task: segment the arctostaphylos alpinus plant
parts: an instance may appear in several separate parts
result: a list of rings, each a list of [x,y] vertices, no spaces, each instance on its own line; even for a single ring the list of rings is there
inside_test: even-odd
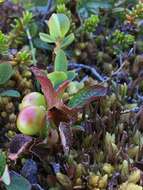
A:
[[[38,135],[36,136],[42,135],[42,137],[46,138],[49,143],[53,143],[57,144],[60,138],[62,143],[64,150],[67,145],[67,139],[71,138],[72,130],[71,126],[77,121],[79,111],[86,105],[93,101],[93,100],[97,100],[101,97],[105,96],[107,91],[106,87],[99,85],[89,86],[85,86],[74,95],[67,100],[69,101],[64,102],[63,97],[64,93],[68,86],[69,81],[65,81],[61,84],[55,89],[52,83],[47,76],[45,72],[35,67],[32,67],[32,71],[39,82],[44,96],[42,94],[35,92],[29,94],[25,96],[20,107],[20,112],[17,119],[17,126],[20,131],[24,134],[29,135]]]
[[[49,34],[44,33],[40,33],[40,39],[48,43],[53,43],[55,44],[54,53],[55,58],[54,63],[54,70],[52,73],[48,74],[48,77],[51,81],[55,88],[57,88],[59,84],[66,80],[72,80],[75,78],[76,74],[74,71],[68,71],[68,62],[66,54],[64,50],[67,47],[74,41],[74,33],[68,34],[68,32],[70,28],[70,21],[68,17],[66,15],[62,14],[52,14],[52,15],[48,21],[47,23],[49,30]]]

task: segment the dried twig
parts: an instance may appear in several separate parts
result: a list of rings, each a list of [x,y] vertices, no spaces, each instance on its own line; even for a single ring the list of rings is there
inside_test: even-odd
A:
[[[106,81],[108,77],[103,77],[99,74],[95,68],[88,65],[81,64],[75,63],[69,63],[69,67],[79,68],[89,70],[95,78],[101,82],[102,82]]]
[[[43,15],[42,22],[45,20],[47,15],[51,12],[51,8],[53,1],[54,0],[48,0],[47,4],[46,13]]]

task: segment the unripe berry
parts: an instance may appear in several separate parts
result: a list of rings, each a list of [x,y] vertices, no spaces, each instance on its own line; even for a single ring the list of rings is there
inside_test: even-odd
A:
[[[43,128],[44,130],[44,128],[46,124],[46,112],[44,107],[42,106],[29,106],[25,108],[19,113],[17,120],[17,127],[19,130],[21,132],[26,135],[36,135],[40,133]]]
[[[21,105],[20,103],[20,110],[21,110],[26,107],[29,106],[42,106],[46,107],[46,102],[44,97],[41,93],[37,92],[33,92],[28,94],[23,98]]]

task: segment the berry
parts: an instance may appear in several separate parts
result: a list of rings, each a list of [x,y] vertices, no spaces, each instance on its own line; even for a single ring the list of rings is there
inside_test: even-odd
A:
[[[46,112],[44,107],[42,106],[29,106],[25,108],[19,113],[17,120],[17,127],[19,130],[21,132],[26,135],[38,135],[45,126],[46,124]]]
[[[21,104],[20,105],[20,110],[21,110],[26,107],[29,106],[42,106],[46,107],[46,102],[44,97],[41,93],[35,92],[34,92],[27,94],[23,99]]]

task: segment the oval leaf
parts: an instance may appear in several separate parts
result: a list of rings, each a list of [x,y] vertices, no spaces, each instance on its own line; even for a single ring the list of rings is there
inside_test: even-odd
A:
[[[70,22],[67,16],[63,14],[52,14],[52,15],[49,20],[48,23],[49,30],[50,34],[51,37],[56,40],[56,39],[60,37],[63,38],[68,31],[70,27]]]
[[[56,88],[61,84],[62,84],[63,81],[67,80],[67,76],[65,72],[60,71],[56,71],[54,72],[53,72],[47,75],[50,80],[52,83],[54,87],[55,88]]]
[[[64,38],[63,42],[62,40],[61,48],[64,48],[71,44],[74,40],[74,34],[73,33]]]
[[[70,23],[69,19],[66,15],[62,14],[57,14],[58,20],[59,20],[60,28],[61,37],[64,37],[68,31],[70,27]]]
[[[1,91],[0,96],[5,97],[5,96],[12,97],[20,97],[20,93],[18,91],[14,90],[6,90],[2,92]]]
[[[6,164],[6,160],[5,156],[1,151],[0,154],[0,176],[1,178],[3,174],[5,169]]]
[[[57,14],[52,14],[52,15],[49,20],[48,23],[49,30],[50,34],[51,37],[56,40],[57,38],[61,36],[60,24],[58,19]]]
[[[2,182],[6,185],[10,185],[10,177],[8,169],[8,166],[6,164],[5,169],[3,175],[1,178]]]
[[[82,107],[86,104],[90,103],[91,101],[95,100],[100,97],[105,96],[106,94],[107,89],[105,87],[98,85],[94,85],[96,86],[85,87],[82,89],[71,98],[68,104],[69,107],[74,108],[78,108]]]
[[[74,78],[78,75],[77,74],[73,69],[72,71],[68,71],[66,72],[68,80],[71,81],[74,79],[76,79]]]
[[[54,38],[51,38],[53,37],[49,35],[44,33],[39,33],[40,39],[45,42],[52,43],[54,43],[55,42]]]
[[[12,75],[13,74],[13,70],[11,65],[7,63],[4,63],[0,64],[0,85],[2,85],[8,81]]]
[[[24,178],[24,177],[13,171],[11,171],[10,174],[11,181],[10,185],[5,185],[6,189],[9,190],[31,190],[31,185],[28,180]]]

